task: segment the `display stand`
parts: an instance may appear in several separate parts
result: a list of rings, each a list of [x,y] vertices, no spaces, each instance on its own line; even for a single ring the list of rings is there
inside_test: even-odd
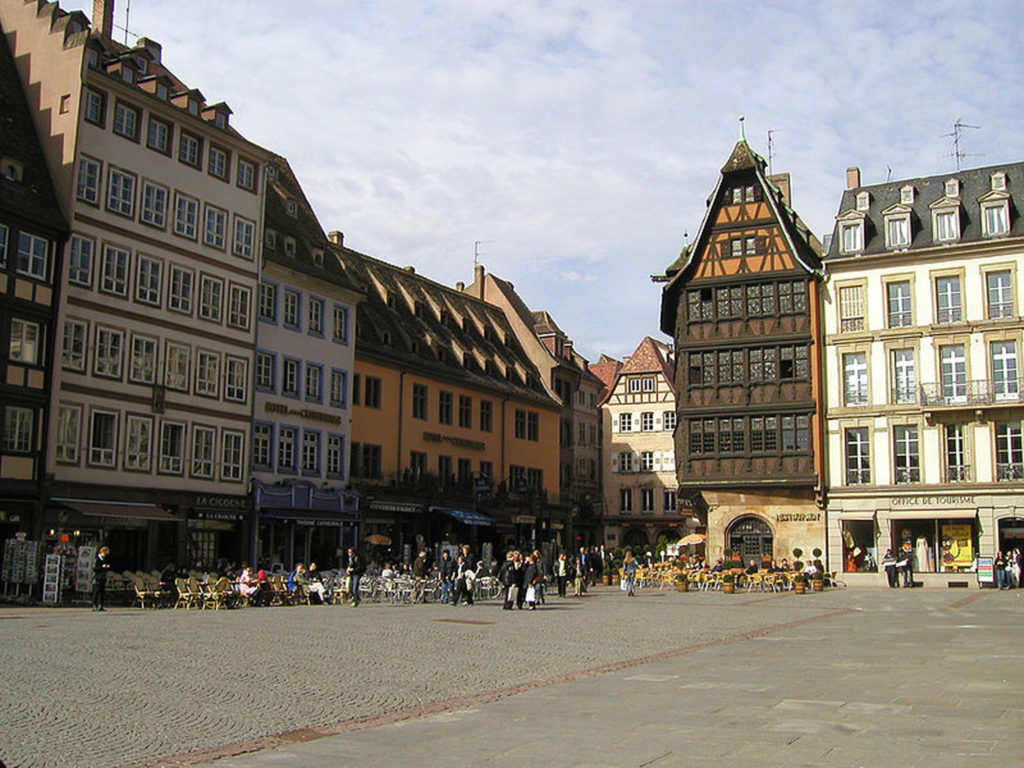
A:
[[[41,551],[40,543],[35,541],[28,541],[23,538],[5,540],[2,564],[0,568],[0,579],[4,584],[4,590],[3,594],[5,598],[20,596],[23,591],[29,593],[39,580],[38,558]]]
[[[61,577],[63,570],[63,557],[60,555],[47,555],[45,562],[42,595],[42,602],[58,604],[60,596]]]
[[[94,563],[96,555],[96,548],[93,546],[82,546],[78,548],[76,564],[74,575],[74,587],[76,592],[81,593],[90,594],[92,590],[94,570]]]

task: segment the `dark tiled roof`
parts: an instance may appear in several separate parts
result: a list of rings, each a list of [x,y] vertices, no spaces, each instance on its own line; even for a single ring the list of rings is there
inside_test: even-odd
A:
[[[0,154],[12,158],[23,165],[23,173],[20,181],[9,180],[0,175],[0,207],[27,220],[58,231],[67,231],[67,224],[61,212],[22,85],[5,36],[0,29]]]
[[[330,249],[353,280],[367,287],[367,298],[357,308],[356,354],[381,357],[405,370],[515,397],[555,409],[562,407],[548,395],[537,370],[520,345],[508,320],[500,309],[468,294],[417,275],[411,267],[402,268],[332,243]],[[508,368],[513,368],[526,376],[505,376]],[[462,354],[468,354],[470,364],[466,365]]]
[[[991,191],[991,174],[1000,170],[1006,174],[1006,190],[1010,196],[1010,231],[1005,237],[1024,237],[1024,218],[1020,215],[1024,208],[1024,162],[1010,164],[991,166],[857,187],[844,191],[837,216],[856,210],[857,194],[866,190],[870,196],[869,208],[865,212],[864,255],[879,254],[891,250],[886,247],[883,211],[901,202],[901,188],[911,185],[914,189],[914,201],[911,207],[912,240],[909,247],[900,250],[912,250],[946,245],[933,240],[931,205],[945,196],[945,181],[956,178],[960,183],[960,239],[950,244],[989,241],[982,234],[979,198]],[[826,258],[840,258],[837,222]]]
[[[264,237],[263,257],[265,262],[275,263],[352,290],[362,290],[361,286],[354,282],[340,263],[328,252],[328,240],[288,161],[283,157],[275,156],[268,166],[273,169],[273,178],[268,180],[266,193],[264,227],[276,231],[276,244],[271,248]],[[285,248],[285,237],[294,238],[296,245],[294,256],[287,254]],[[289,202],[294,205],[295,216],[288,212]],[[320,264],[314,259],[314,252],[320,253]]]

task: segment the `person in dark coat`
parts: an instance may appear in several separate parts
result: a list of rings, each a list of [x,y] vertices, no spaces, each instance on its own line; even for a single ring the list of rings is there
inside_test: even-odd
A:
[[[442,603],[449,603],[451,597],[456,569],[456,563],[452,559],[448,550],[444,550],[442,554],[439,569],[441,592],[441,599]]]
[[[104,546],[99,549],[94,562],[93,577],[92,606],[92,611],[105,611],[105,591],[108,573],[110,569],[109,555],[111,550],[108,547]]]
[[[346,569],[346,573],[349,580],[349,593],[353,606],[357,606],[360,601],[359,585],[361,577],[364,572],[364,568],[361,558],[355,553],[354,549],[348,548],[348,564]]]
[[[539,563],[539,559],[535,552],[529,556],[523,571],[524,601],[527,603],[529,610],[535,610],[537,601],[536,592],[537,586],[542,579]],[[521,602],[519,607],[522,607]]]
[[[467,605],[473,605],[473,586],[475,578],[475,572],[473,569],[473,564],[460,554],[456,562],[455,583],[454,595],[451,603],[453,607],[457,607],[460,600],[464,600]]]

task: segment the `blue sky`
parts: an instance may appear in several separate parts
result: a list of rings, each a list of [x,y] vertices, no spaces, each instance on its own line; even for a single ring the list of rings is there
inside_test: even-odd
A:
[[[232,123],[244,136],[289,158],[326,230],[341,229],[349,246],[449,285],[472,279],[475,240],[487,270],[512,282],[531,309],[547,309],[586,357],[629,355],[646,334],[658,338],[660,287],[648,279],[677,257],[685,232],[694,235],[717,177],[739,134],[738,117],[744,114],[747,140],[767,158],[767,132],[773,131],[773,171],[791,173],[794,207],[819,238],[831,232],[848,165],[860,166],[864,184],[954,171],[950,133],[956,120],[982,128],[964,130],[964,168],[1022,160],[1024,26],[1019,2],[652,2],[553,2],[537,0],[301,0],[130,0],[129,41],[145,35],[163,44],[165,64],[212,103],[223,99],[234,109]],[[127,0],[115,0],[115,37],[123,41]],[[90,0],[64,0],[61,7],[92,12]]]

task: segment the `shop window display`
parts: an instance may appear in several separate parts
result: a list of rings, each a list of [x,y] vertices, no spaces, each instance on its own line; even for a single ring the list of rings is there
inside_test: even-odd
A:
[[[844,555],[843,559],[844,571],[849,572],[877,572],[877,554],[875,542],[875,524],[873,520],[847,520],[842,522],[843,530]]]
[[[967,571],[974,568],[974,558],[977,550],[975,524],[965,519],[933,519],[929,520],[894,520],[892,524],[894,552],[909,543],[914,557],[913,568],[915,573],[949,573]]]

